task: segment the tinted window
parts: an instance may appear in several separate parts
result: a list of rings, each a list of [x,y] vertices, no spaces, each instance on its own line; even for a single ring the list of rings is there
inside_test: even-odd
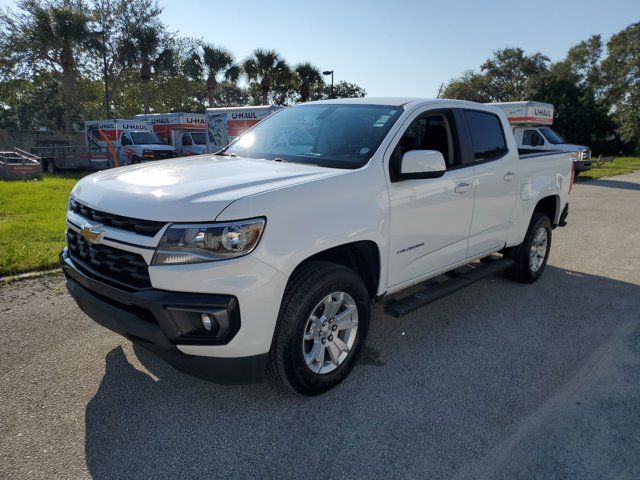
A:
[[[525,130],[523,133],[523,145],[532,146],[538,146],[544,144],[543,140],[539,133],[535,130]]]
[[[507,150],[506,143],[501,123],[497,116],[489,113],[477,111],[465,110],[465,116],[473,146],[475,159],[478,160],[496,158],[502,156]]]

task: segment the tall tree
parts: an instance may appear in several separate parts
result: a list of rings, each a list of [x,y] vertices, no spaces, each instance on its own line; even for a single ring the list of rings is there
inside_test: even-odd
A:
[[[640,148],[640,22],[630,25],[620,32],[612,36],[607,45],[608,55],[602,63],[603,75],[607,83],[606,97],[612,108],[614,116],[619,124],[618,132],[623,140],[634,144]]]
[[[18,4],[18,11],[4,11],[0,17],[0,29],[4,31],[3,39],[0,44],[2,48],[2,67],[9,67],[21,63],[33,72],[42,69],[62,73],[61,94],[64,109],[64,124],[67,129],[71,129],[79,111],[77,99],[77,61],[81,48],[89,36],[91,18],[84,0],[21,0]]]
[[[234,61],[233,54],[228,50],[224,48],[211,45],[203,45],[203,62],[207,72],[206,87],[208,99],[209,107],[215,106],[216,102],[216,91],[219,83],[218,76],[222,74],[225,81],[234,83],[238,80],[240,72],[240,67]]]
[[[242,70],[249,80],[257,82],[260,86],[262,104],[267,104],[270,92],[274,83],[282,82],[282,77],[286,76],[289,69],[287,64],[275,50],[255,49],[251,56],[244,60],[242,66]]]
[[[356,84],[345,81],[341,81],[334,85],[333,98],[357,98],[366,96],[366,90]],[[331,98],[330,85],[326,85],[324,91],[324,98]]]
[[[470,70],[464,72],[461,77],[450,80],[446,86],[442,95],[444,98],[461,99],[483,103],[492,101],[489,85],[489,81],[485,75]]]
[[[87,75],[100,80],[104,82],[104,60],[106,60],[108,89],[114,101],[122,98],[118,91],[122,88],[133,88],[139,92],[140,78],[134,80],[129,72],[131,68],[139,68],[131,51],[134,47],[133,39],[144,29],[153,29],[164,42],[168,41],[164,26],[159,19],[162,9],[155,0],[92,0],[93,14],[97,30],[102,33],[93,37],[91,53],[89,60],[90,66]],[[106,111],[106,99],[104,97],[99,110]],[[135,81],[136,85],[130,85],[130,81]],[[94,115],[100,112],[90,112]]]
[[[300,102],[306,102],[312,99],[312,95],[319,98],[321,96],[324,85],[322,75],[319,69],[310,63],[307,62],[296,65],[294,70],[296,79],[298,93],[300,97]]]

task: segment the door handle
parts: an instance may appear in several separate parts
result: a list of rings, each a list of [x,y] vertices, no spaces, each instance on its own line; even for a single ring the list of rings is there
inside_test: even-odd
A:
[[[470,185],[467,183],[459,183],[455,188],[455,192],[460,194],[465,193],[468,189]]]
[[[507,172],[503,177],[505,181],[510,181],[514,178],[515,174],[514,172]]]

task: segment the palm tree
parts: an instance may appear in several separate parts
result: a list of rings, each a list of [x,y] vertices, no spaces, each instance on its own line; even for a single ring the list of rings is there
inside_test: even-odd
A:
[[[121,55],[127,65],[138,65],[140,70],[141,92],[141,100],[145,114],[150,113],[150,105],[149,84],[154,73],[161,69],[171,68],[173,53],[170,48],[163,48],[163,42],[160,29],[157,25],[145,25],[133,30],[131,36],[125,41],[121,47]]]
[[[289,70],[288,65],[275,50],[255,49],[251,56],[244,60],[242,67],[245,74],[249,80],[257,82],[260,86],[262,104],[268,104],[268,96],[273,84],[278,82],[278,79],[283,77],[285,72]]]
[[[321,72],[314,66],[307,62],[299,64],[295,67],[295,72],[297,79],[298,92],[302,102],[306,102],[310,99],[312,90],[317,88],[323,84]]]
[[[218,84],[217,76],[221,73],[223,73],[224,80],[233,83],[237,82],[240,72],[240,67],[234,63],[234,58],[231,52],[221,47],[216,47],[212,45],[203,45],[203,62],[207,71],[206,87],[209,106],[213,107],[215,103],[215,95]]]
[[[26,36],[32,52],[40,59],[45,61],[55,69],[61,68],[62,72],[62,99],[65,111],[65,127],[70,130],[75,116],[78,112],[76,77],[76,50],[89,38],[89,27],[90,17],[74,2],[66,1],[60,4],[44,6],[34,1],[27,1],[22,4],[22,8],[31,14],[32,20],[26,29]]]

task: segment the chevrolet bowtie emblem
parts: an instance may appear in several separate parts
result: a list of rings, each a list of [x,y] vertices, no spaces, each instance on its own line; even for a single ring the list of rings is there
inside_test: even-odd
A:
[[[87,224],[82,226],[80,233],[87,242],[91,244],[99,244],[104,237],[105,233],[100,227],[100,225],[89,225]]]

